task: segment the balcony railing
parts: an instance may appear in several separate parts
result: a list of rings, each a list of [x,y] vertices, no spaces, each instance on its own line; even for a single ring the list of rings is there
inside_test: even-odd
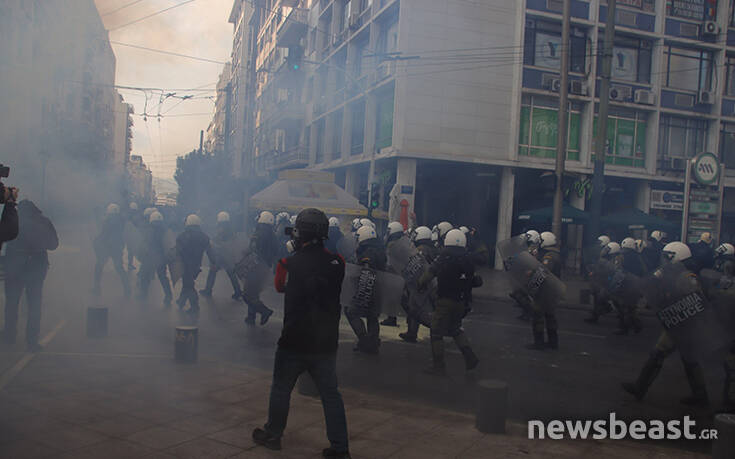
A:
[[[309,158],[308,152],[305,147],[298,146],[285,151],[275,150],[271,150],[262,155],[257,158],[259,169],[269,171],[288,168],[308,166]]]
[[[299,45],[301,39],[306,35],[308,18],[306,9],[293,9],[281,24],[278,29],[276,39],[277,46],[282,47],[294,46]]]

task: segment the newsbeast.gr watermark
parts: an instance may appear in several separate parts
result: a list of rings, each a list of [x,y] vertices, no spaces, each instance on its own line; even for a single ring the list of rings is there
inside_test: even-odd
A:
[[[663,421],[659,420],[637,420],[627,421],[616,419],[616,413],[612,412],[608,419],[590,420],[583,421],[577,420],[554,420],[547,422],[536,420],[528,420],[528,439],[544,439],[561,440],[566,438],[583,440],[587,439],[602,440],[609,439],[618,440],[628,438],[636,440],[678,440],[682,439],[691,440],[717,440],[717,429],[696,429],[696,421],[687,416],[680,420]]]

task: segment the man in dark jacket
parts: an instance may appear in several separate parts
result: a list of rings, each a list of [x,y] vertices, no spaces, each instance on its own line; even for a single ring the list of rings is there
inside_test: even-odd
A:
[[[211,263],[214,258],[211,249],[209,237],[201,230],[201,221],[197,215],[191,214],[186,218],[185,225],[185,230],[176,238],[176,252],[183,264],[182,281],[182,289],[179,297],[177,303],[180,309],[183,309],[188,301],[190,305],[189,313],[196,317],[199,312],[198,294],[195,288],[195,281],[201,270],[201,266],[204,253],[206,252]]]
[[[155,211],[149,215],[149,224],[145,227],[140,228],[144,230],[143,239],[143,250],[141,256],[141,265],[139,273],[138,282],[139,291],[138,296],[139,301],[144,301],[147,297],[148,289],[153,278],[157,275],[163,290],[164,296],[164,306],[169,307],[172,301],[172,291],[167,272],[167,259],[166,234],[168,230],[164,223],[162,213]]]
[[[96,257],[96,262],[94,274],[94,287],[93,291],[95,295],[101,295],[101,278],[103,269],[108,259],[111,259],[114,267],[120,278],[122,283],[124,296],[129,297],[130,291],[129,279],[122,262],[124,242],[124,233],[125,219],[121,216],[119,206],[113,203],[108,205],[105,216],[102,221],[100,232],[95,239],[93,243]]]
[[[28,308],[28,318],[26,330],[26,342],[29,350],[35,352],[42,349],[38,341],[40,331],[42,296],[43,285],[48,268],[48,258],[47,251],[58,248],[58,239],[54,226],[30,200],[23,200],[18,204],[19,224],[22,229],[18,238],[7,245],[5,285],[6,302],[5,307],[5,328],[3,332],[3,340],[9,344],[15,344],[19,305],[22,294],[26,293]]]
[[[242,295],[240,285],[231,266],[226,266],[225,259],[228,254],[222,253],[229,248],[237,236],[230,218],[229,213],[223,211],[218,213],[216,232],[214,238],[214,249],[216,260],[210,265],[205,287],[199,292],[204,296],[211,298],[216,279],[216,276],[220,269],[224,269],[230,281],[233,288],[233,292],[232,299],[239,300]]]
[[[6,187],[0,183],[0,193],[2,193],[2,202],[4,203],[4,207],[0,221],[0,249],[2,248],[2,244],[8,241],[14,240],[18,235],[19,230],[18,217],[16,206],[18,192],[17,188]]]
[[[275,283],[276,290],[285,294],[283,328],[276,353],[270,398],[268,420],[264,427],[255,429],[252,435],[256,443],[275,450],[281,450],[281,437],[285,429],[289,410],[290,396],[298,377],[305,371],[312,377],[318,388],[324,409],[328,437],[331,446],[323,451],[323,456],[330,458],[349,458],[346,418],[342,397],[337,387],[336,360],[339,332],[341,287],[345,272],[345,264],[341,257],[324,249],[323,243],[328,231],[328,221],[324,213],[316,209],[306,209],[298,215],[293,234],[296,250],[293,255],[278,262]]]

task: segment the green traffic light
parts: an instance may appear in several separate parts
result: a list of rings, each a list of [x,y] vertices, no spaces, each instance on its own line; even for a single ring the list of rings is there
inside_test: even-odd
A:
[[[293,67],[294,70],[298,70],[300,69],[300,65],[298,64],[294,64]]]

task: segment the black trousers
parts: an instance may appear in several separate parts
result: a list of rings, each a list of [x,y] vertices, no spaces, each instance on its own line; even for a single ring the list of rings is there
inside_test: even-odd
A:
[[[45,265],[27,268],[21,272],[7,272],[5,282],[5,333],[9,338],[14,339],[17,333],[17,325],[20,300],[25,291],[28,307],[28,318],[26,326],[26,342],[30,345],[37,344],[40,332],[42,295],[43,286],[47,272],[47,266]]]

